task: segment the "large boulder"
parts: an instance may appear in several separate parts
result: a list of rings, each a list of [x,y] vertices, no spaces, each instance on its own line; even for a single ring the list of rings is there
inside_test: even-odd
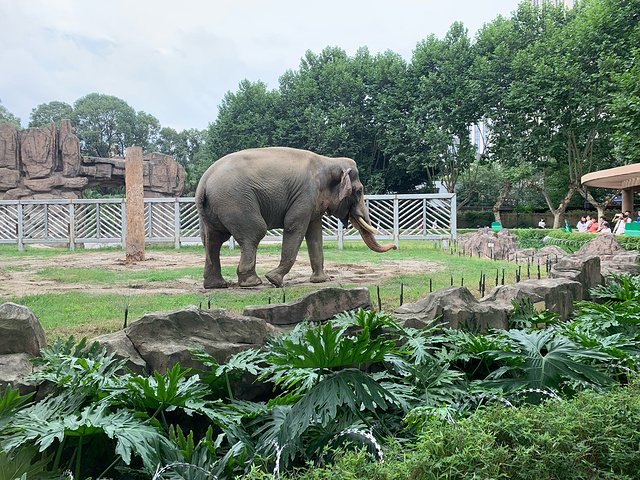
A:
[[[549,274],[549,278],[563,278],[576,281],[582,284],[582,291],[583,299],[590,299],[590,290],[599,285],[603,284],[603,277],[601,273],[600,258],[595,255],[571,255],[563,258],[553,265]]]
[[[533,304],[538,303],[543,308],[557,314],[564,320],[568,319],[573,311],[575,302],[583,299],[583,288],[581,283],[563,278],[555,278],[553,279],[528,280],[512,285],[498,286],[490,290],[488,294],[480,300],[481,304],[493,305],[497,309],[499,305],[506,310],[509,316],[513,311],[512,301],[524,297],[529,298]]]
[[[47,346],[44,330],[32,310],[27,307],[8,302],[0,305],[0,355],[19,353],[26,353],[32,356],[38,356],[41,349]]]
[[[306,319],[314,322],[323,321],[333,318],[336,314],[361,308],[366,309],[371,309],[370,291],[365,287],[352,288],[348,289],[335,287],[327,287],[300,297],[290,302],[275,304],[246,306],[242,315],[261,318],[273,325],[291,325],[299,323]]]
[[[503,229],[496,232],[486,227],[480,229],[476,232],[472,232],[458,236],[459,247],[467,254],[488,258],[504,259],[508,259],[518,247],[516,236],[512,235],[508,229]]]
[[[576,253],[578,255],[596,255],[601,257],[608,255],[614,255],[623,251],[624,249],[614,234],[607,233],[597,235],[591,240],[582,246]]]
[[[561,259],[569,255],[567,252],[560,247],[556,245],[548,245],[541,248],[535,253],[532,263],[539,265],[544,265],[548,262],[550,264],[556,263]]]
[[[126,368],[130,369],[134,374],[145,374],[152,373],[147,363],[137,350],[135,346],[131,341],[124,330],[119,331],[99,336],[92,339],[91,343],[97,342],[110,354],[114,353],[116,358],[122,359],[127,358]]]
[[[7,385],[11,384],[13,388],[18,388],[22,394],[35,390],[36,386],[31,382],[27,382],[22,378],[33,372],[33,366],[29,359],[39,355],[41,349],[46,346],[46,337],[43,329],[33,312],[27,307],[8,302],[0,305],[0,392],[5,390]]]
[[[636,251],[623,251],[621,252],[603,257],[601,264],[601,273],[606,276],[612,273],[622,274],[623,273],[627,273],[635,275],[640,275],[640,252]]]
[[[406,327],[423,328],[433,324],[436,319],[446,327],[456,329],[467,329],[474,332],[483,332],[491,328],[508,329],[508,310],[503,304],[479,303],[465,286],[449,286],[431,293],[417,302],[405,304],[394,311],[394,316],[400,320]]]
[[[145,362],[148,370],[163,373],[177,363],[184,367],[202,368],[201,364],[193,359],[190,351],[197,346],[202,348],[219,362],[225,362],[234,354],[250,348],[261,348],[266,342],[269,331],[264,320],[245,316],[235,315],[224,309],[216,309],[202,310],[193,305],[174,310],[149,313],[134,321],[125,330],[125,334],[139,355]],[[124,354],[128,354],[128,345]]]

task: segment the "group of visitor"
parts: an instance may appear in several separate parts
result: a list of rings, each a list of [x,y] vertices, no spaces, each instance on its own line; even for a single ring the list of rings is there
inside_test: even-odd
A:
[[[576,227],[579,232],[588,233],[613,233],[617,235],[621,235],[625,233],[626,224],[633,221],[631,217],[631,213],[628,209],[627,211],[615,214],[611,222],[607,221],[605,216],[600,216],[599,221],[594,217],[588,215],[582,216]],[[640,222],[640,210],[638,210],[638,217],[636,221]],[[611,224],[615,223],[612,231]]]

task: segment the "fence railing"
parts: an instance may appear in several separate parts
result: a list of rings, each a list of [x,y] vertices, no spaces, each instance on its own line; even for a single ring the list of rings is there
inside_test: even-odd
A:
[[[125,249],[126,227],[125,198],[115,199],[31,200],[0,200],[0,243],[15,243],[21,251],[27,243],[66,244],[73,250],[79,244],[120,244]],[[423,239],[456,240],[456,194],[436,194],[408,195],[373,195],[365,197],[373,226],[378,230],[377,240],[392,240],[397,246],[400,239]],[[174,243],[177,249],[184,243],[201,243],[199,221],[194,197],[178,198],[146,198],[144,202],[146,231],[145,241],[149,243]],[[360,238],[356,228],[346,228],[337,218],[324,216],[323,221],[323,239],[328,240],[337,240],[341,249],[343,240]],[[282,229],[268,231],[263,241],[277,241],[282,239]],[[233,248],[233,238],[229,244]]]

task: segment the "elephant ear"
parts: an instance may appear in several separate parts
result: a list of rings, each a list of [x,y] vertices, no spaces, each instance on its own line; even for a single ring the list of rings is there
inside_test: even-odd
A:
[[[348,170],[343,170],[340,184],[339,189],[339,202],[352,194],[352,185],[350,177],[351,168],[346,169]]]

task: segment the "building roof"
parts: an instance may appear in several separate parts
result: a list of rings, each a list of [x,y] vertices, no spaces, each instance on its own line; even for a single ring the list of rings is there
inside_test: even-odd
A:
[[[640,186],[640,163],[633,164],[594,172],[582,176],[581,180],[582,184],[587,186],[608,188],[615,189],[626,189]]]

